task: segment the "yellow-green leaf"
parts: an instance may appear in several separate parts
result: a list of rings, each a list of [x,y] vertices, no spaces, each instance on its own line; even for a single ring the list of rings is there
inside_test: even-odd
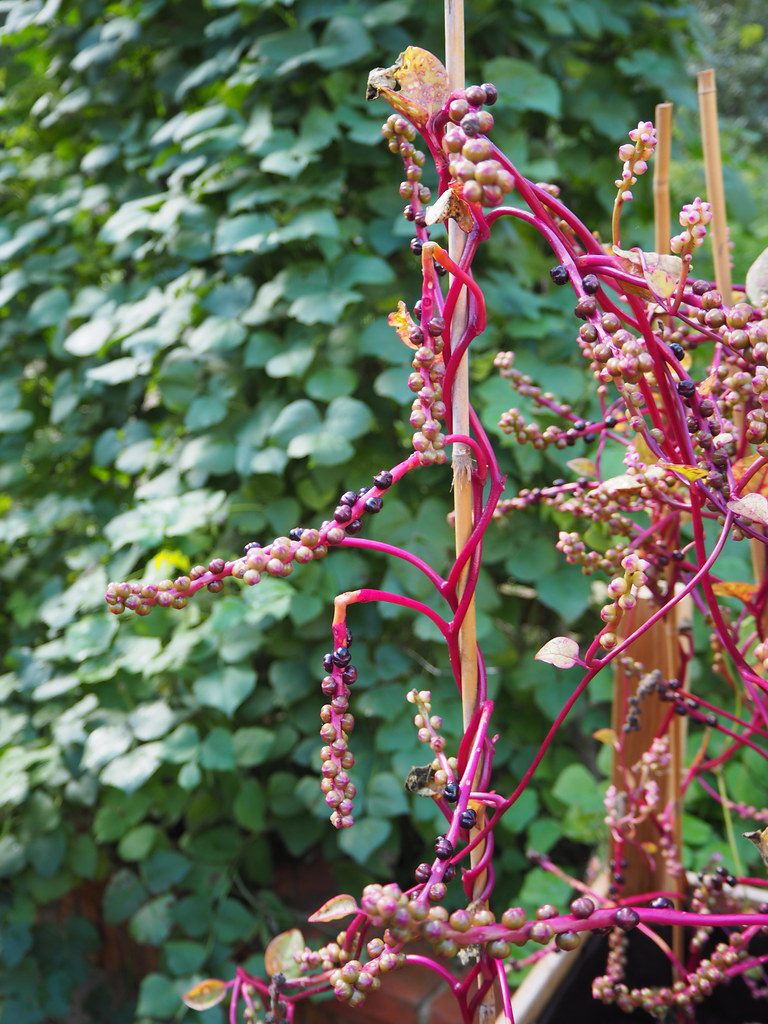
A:
[[[295,958],[295,954],[300,954],[304,949],[306,944],[302,933],[297,929],[291,929],[277,935],[269,944],[265,952],[265,968],[270,977],[278,973],[282,973],[288,977],[296,976],[299,972],[299,966]]]
[[[183,1002],[191,1009],[201,1011],[211,1008],[221,1002],[225,997],[229,987],[225,982],[218,979],[209,978],[200,982],[182,997]]]
[[[663,460],[659,460],[657,464],[660,468],[674,472],[691,482],[708,477],[708,470],[702,468],[697,466],[692,466],[685,464],[676,464],[667,462]]]
[[[357,913],[359,909],[353,896],[346,894],[341,894],[332,898],[325,903],[307,919],[311,923],[317,923],[334,921],[348,916]]]

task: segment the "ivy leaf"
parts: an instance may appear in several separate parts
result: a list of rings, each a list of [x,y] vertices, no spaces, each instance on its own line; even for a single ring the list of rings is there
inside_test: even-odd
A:
[[[182,996],[183,1002],[193,1010],[202,1011],[212,1008],[221,1002],[226,997],[229,985],[222,980],[209,978],[200,982]]]
[[[309,923],[323,923],[338,920],[359,912],[359,908],[354,898],[347,894],[340,894],[327,901],[316,911],[307,918]]]
[[[568,637],[560,636],[550,640],[536,653],[535,660],[546,662],[558,668],[568,669],[577,664],[581,664],[578,645],[574,639]]]
[[[264,958],[266,972],[271,977],[278,973],[282,973],[287,977],[296,977],[299,972],[299,966],[293,954],[301,954],[306,944],[303,935],[298,929],[291,929],[280,934],[271,940],[265,951]]]

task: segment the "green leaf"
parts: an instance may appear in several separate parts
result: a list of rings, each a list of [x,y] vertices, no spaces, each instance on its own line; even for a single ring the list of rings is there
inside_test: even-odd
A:
[[[339,839],[339,845],[342,850],[360,864],[365,864],[373,853],[383,845],[390,836],[392,827],[390,822],[374,818],[366,817],[356,822],[352,828],[342,830]]]
[[[143,744],[113,760],[101,773],[100,779],[104,785],[109,785],[128,793],[132,793],[141,786],[155,773],[161,762],[162,743],[157,742]]]
[[[486,62],[484,72],[503,94],[506,104],[514,109],[539,112],[554,117],[559,116],[561,100],[560,91],[555,79],[539,71],[529,62],[509,57],[501,56]]]
[[[200,751],[200,763],[203,768],[219,771],[231,771],[235,766],[235,756],[234,745],[231,733],[224,728],[218,727],[211,730],[202,743]]]
[[[238,729],[234,734],[233,740],[236,762],[239,767],[253,767],[264,763],[268,758],[274,743],[274,733],[270,730],[257,726]]]
[[[261,832],[264,826],[265,816],[265,799],[263,786],[255,780],[244,780],[241,784],[233,805],[233,811],[235,819],[243,828],[253,832]]]
[[[201,943],[187,940],[174,940],[166,943],[163,949],[165,960],[169,970],[176,976],[188,976],[198,971],[206,961],[207,953],[205,945]],[[183,999],[189,1005],[188,994]],[[193,1005],[193,1009],[200,1008]]]
[[[104,916],[107,923],[116,924],[126,920],[137,911],[146,897],[146,892],[140,881],[133,872],[126,869],[117,871],[110,879],[105,890],[103,901]]]
[[[389,819],[408,812],[408,803],[402,781],[393,774],[388,772],[381,772],[373,775],[366,788],[366,805],[367,813],[373,818]]]
[[[153,899],[138,910],[131,919],[129,926],[129,930],[133,938],[138,942],[159,945],[167,938],[171,928],[171,921],[170,910],[174,900],[174,896],[166,895]]]
[[[145,860],[141,867],[141,876],[150,893],[159,893],[182,881],[190,871],[192,866],[188,858],[173,850],[157,850]]]
[[[211,673],[195,681],[193,688],[196,697],[201,704],[218,709],[231,718],[237,708],[252,694],[256,686],[256,674],[252,669],[236,666],[228,666],[221,670]]]
[[[132,861],[141,861],[145,859],[158,841],[160,834],[156,826],[149,824],[142,824],[130,830],[123,836],[118,845],[118,853],[123,860]]]
[[[66,338],[63,344],[64,349],[72,355],[80,357],[90,356],[98,352],[104,345],[111,335],[113,328],[112,322],[104,317],[94,319],[83,324],[79,327]]]
[[[136,1013],[137,1015],[162,1020],[171,1018],[177,1013],[180,997],[172,980],[163,975],[153,973],[145,976],[141,983]]]

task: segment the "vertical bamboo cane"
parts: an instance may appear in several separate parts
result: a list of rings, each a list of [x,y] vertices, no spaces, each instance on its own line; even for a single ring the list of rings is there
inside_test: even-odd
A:
[[[457,554],[463,549],[473,530],[473,508],[471,478],[472,464],[471,450],[466,445],[454,444],[452,458],[455,525],[455,549]],[[475,602],[473,597],[459,631],[459,646],[461,673],[462,713],[464,727],[468,726],[476,706],[478,676]],[[445,44],[449,89],[453,91],[465,87],[464,35],[464,0],[445,0]],[[469,435],[469,387],[468,354],[464,354],[457,371],[450,400],[454,433]],[[466,326],[468,312],[466,288],[462,290],[454,311],[451,329],[451,346],[457,345]],[[461,259],[465,244],[465,235],[453,219],[448,221],[449,254],[456,263]],[[495,1020],[496,1002],[492,987],[479,1009],[479,1021]],[[470,855],[472,866],[483,856],[485,845],[479,844]],[[468,565],[459,578],[458,593],[459,599],[467,585]],[[487,876],[483,873],[476,879],[474,897],[479,897]],[[483,825],[483,816],[478,814],[478,825]]]
[[[726,303],[730,304],[733,299],[727,225],[727,213],[723,178],[717,107],[717,89],[714,69],[709,69],[698,73],[698,89],[707,196],[712,206],[712,219],[710,231],[712,241],[715,282]],[[754,577],[758,584],[764,577],[768,563],[766,545],[755,539],[749,541]],[[743,412],[740,418],[743,427]],[[766,615],[762,624],[766,625]]]
[[[668,707],[654,695],[645,699],[638,731],[625,734],[621,732],[627,712],[628,701],[637,688],[637,679],[630,677],[618,663],[614,675],[613,729],[623,740],[623,764],[630,768],[648,748],[668,712]],[[671,158],[672,104],[664,103],[656,106],[656,124],[658,143],[656,148],[653,185],[654,205],[655,249],[660,254],[668,253],[670,237],[669,169]],[[675,609],[640,638],[626,653],[643,665],[647,672],[658,670],[666,681],[674,676],[678,662],[678,631],[679,613],[685,615],[687,610]],[[661,890],[678,891],[685,881],[671,874],[660,856],[655,857],[653,867],[636,853],[623,871],[625,880],[622,890],[625,895],[636,895],[643,892]],[[662,784],[662,802],[665,807],[670,801],[675,806],[673,839],[680,850],[682,841],[680,803],[680,786],[684,760],[685,734],[684,722],[676,717],[668,731],[670,745],[671,763]],[[623,618],[621,635],[628,636],[654,613],[656,607],[649,596],[641,596],[635,608]],[[639,843],[657,843],[656,829],[649,821],[638,826],[635,839]],[[675,927],[672,937],[674,950],[679,959],[683,958],[683,932]],[[619,763],[614,763],[612,782],[621,790],[625,782]]]

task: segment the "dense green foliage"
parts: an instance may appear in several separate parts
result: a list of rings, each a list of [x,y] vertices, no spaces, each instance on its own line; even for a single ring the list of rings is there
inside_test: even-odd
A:
[[[397,610],[356,610],[356,754],[363,818],[341,837],[329,828],[317,780],[318,685],[333,593],[381,578],[421,596],[421,583],[409,570],[344,552],[285,581],[195,601],[187,610],[118,623],[102,605],[107,579],[165,574],[323,518],[341,489],[359,486],[404,452],[407,362],[385,314],[419,288],[397,191],[399,168],[378,139],[384,109],[366,108],[362,92],[369,67],[389,63],[409,41],[441,51],[440,6],[406,1],[128,0],[113,3],[24,0],[12,6],[5,25],[0,178],[0,513],[4,590],[0,728],[3,1013],[16,1024],[71,1020],[76,1003],[87,1020],[179,1020],[178,993],[203,974],[222,975],[292,918],[271,893],[284,857],[342,865],[347,890],[373,873],[416,862],[434,829],[431,802],[406,800],[401,780],[420,755],[403,693],[427,685],[457,736],[458,720],[434,634]],[[588,221],[607,225],[618,141],[661,97],[694,104],[684,73],[689,8],[662,0],[624,9],[607,0],[523,0],[502,4],[469,4],[468,76],[500,86],[496,138],[532,177],[568,183],[567,196]],[[568,684],[530,654],[552,632],[553,613],[572,627],[588,609],[589,583],[560,563],[552,544],[557,525],[530,516],[514,527],[493,527],[480,589],[480,636],[502,696],[502,785],[519,775]],[[590,412],[582,372],[574,360],[568,297],[546,288],[548,257],[524,230],[501,225],[484,265],[492,322],[473,365],[477,389],[492,425],[510,397],[489,366],[496,348],[518,348],[520,365],[559,392]],[[548,880],[525,870],[524,848],[570,841],[576,861],[592,840],[601,805],[589,772],[562,747],[545,760],[540,779],[504,822],[509,845],[500,852],[503,891],[541,902]],[[409,477],[372,528],[441,562],[450,543],[448,470]],[[117,998],[111,977],[89,971],[98,928],[61,901],[90,880],[98,884],[104,920],[157,950],[156,969]],[[510,487],[558,475],[564,457],[509,450]],[[587,736],[605,717],[587,705],[574,727]],[[637,201],[635,243],[648,238]],[[713,838],[704,825],[696,840],[705,849]]]

